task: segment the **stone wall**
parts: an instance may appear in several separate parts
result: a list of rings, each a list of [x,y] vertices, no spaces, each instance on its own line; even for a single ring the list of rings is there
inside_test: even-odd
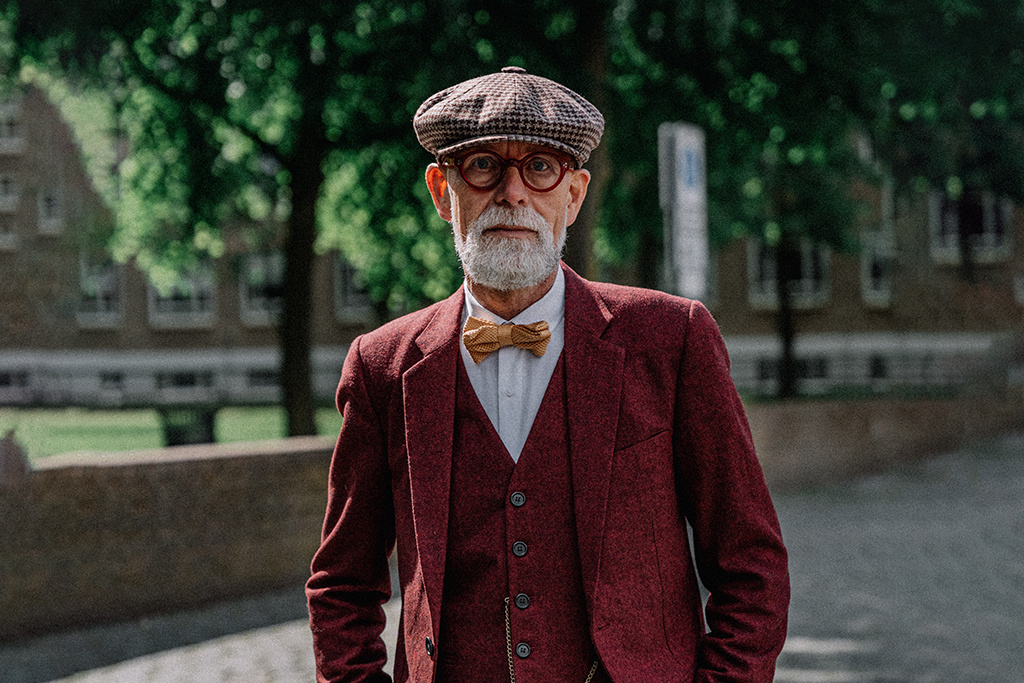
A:
[[[120,454],[46,457],[25,479],[0,487],[0,641],[96,622],[120,620],[305,583],[311,558],[317,547],[326,498],[326,484],[332,441],[320,438],[299,438],[275,442],[185,447]],[[799,401],[748,406],[749,419],[768,482],[774,491],[831,483],[930,453],[954,450],[968,440],[1024,427],[1022,402],[978,396],[954,400]]]
[[[834,484],[856,475],[883,470],[902,462],[956,449],[967,443],[1010,431],[1024,429],[1024,404],[1019,395],[1007,397],[1003,391],[974,395],[956,399],[906,400],[883,398],[872,400],[813,401],[755,404],[746,407],[756,448],[770,488],[776,492],[806,487]]]
[[[300,438],[274,442],[186,447],[120,454],[48,457],[16,487],[0,488],[0,640],[90,623],[116,620],[301,584],[309,574],[309,562],[318,545],[326,498],[327,473],[333,441],[320,438]]]

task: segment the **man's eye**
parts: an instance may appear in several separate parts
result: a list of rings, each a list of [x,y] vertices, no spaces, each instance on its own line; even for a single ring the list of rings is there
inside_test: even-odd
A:
[[[538,173],[546,173],[552,171],[554,166],[553,162],[544,157],[534,157],[529,160],[528,166],[529,170]]]
[[[471,169],[484,171],[491,169],[495,164],[495,160],[488,156],[480,156],[476,157],[469,158],[469,165]]]

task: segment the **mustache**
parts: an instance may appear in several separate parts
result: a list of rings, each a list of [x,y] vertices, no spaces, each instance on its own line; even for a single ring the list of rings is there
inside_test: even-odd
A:
[[[528,229],[541,234],[550,229],[549,225],[542,215],[534,209],[529,207],[515,207],[492,205],[473,221],[472,229],[476,235],[481,235],[485,230],[499,226],[508,226]]]

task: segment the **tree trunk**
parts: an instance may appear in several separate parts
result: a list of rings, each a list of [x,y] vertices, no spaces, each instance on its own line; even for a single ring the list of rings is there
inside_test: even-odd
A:
[[[282,390],[282,400],[287,416],[287,431],[289,436],[311,435],[316,433],[315,404],[312,393],[311,337],[312,333],[312,269],[313,243],[315,239],[315,220],[312,207],[302,205],[311,203],[315,205],[315,194],[312,199],[307,196],[313,188],[303,187],[307,182],[295,178],[292,184],[294,202],[285,247],[283,306],[279,329],[280,357],[280,382]]]
[[[799,273],[800,259],[799,250],[792,239],[784,236],[780,241],[776,249],[777,295],[778,306],[777,313],[777,330],[779,335],[781,350],[778,362],[778,399],[794,398],[798,392],[798,373],[794,347],[795,343],[796,328],[792,297],[794,276]]]
[[[282,390],[282,400],[287,416],[287,431],[289,436],[316,435],[315,404],[312,388],[312,328],[314,299],[312,293],[314,246],[316,235],[316,205],[324,178],[323,168],[325,151],[322,115],[325,83],[319,88],[308,88],[294,148],[285,167],[291,174],[291,195],[292,207],[284,249],[285,256],[283,306],[279,325],[280,361],[280,383]],[[311,81],[320,75],[315,68],[307,65],[307,76]]]
[[[977,280],[972,237],[983,233],[983,202],[981,190],[971,188],[965,190],[957,201],[956,206],[958,221],[958,248],[959,252],[961,277],[969,284],[975,284]]]
[[[596,269],[593,256],[593,231],[596,225],[609,173],[609,162],[608,145],[606,141],[595,149],[586,165],[592,176],[586,199],[575,223],[568,231],[565,254],[565,261],[584,278],[596,278]],[[579,29],[580,44],[586,46],[584,50],[582,70],[585,75],[583,94],[598,110],[607,110],[605,76],[608,57],[605,33],[606,11],[603,6],[587,2],[576,2],[576,12]]]

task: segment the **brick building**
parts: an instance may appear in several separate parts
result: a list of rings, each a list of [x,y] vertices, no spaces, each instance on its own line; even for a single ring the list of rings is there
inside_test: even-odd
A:
[[[985,194],[964,209],[937,192],[922,192],[910,197],[895,197],[891,185],[864,192],[875,212],[860,228],[858,254],[837,254],[824,247],[804,244],[796,290],[796,352],[802,392],[825,392],[838,387],[882,391],[893,388],[943,389],[985,379],[1005,382],[1014,364],[1024,320],[1024,228],[1020,212],[1010,202]],[[777,310],[775,267],[771,250],[755,240],[741,240],[726,247],[713,260],[710,306],[728,343],[734,380],[743,392],[768,395],[775,391],[780,343],[775,329]],[[958,220],[965,214],[973,219],[969,227],[974,283],[965,280],[960,256]]]
[[[280,301],[276,293],[283,263],[279,254],[230,253],[185,277],[174,291],[159,293],[133,265],[118,265],[98,251],[88,235],[109,220],[109,215],[85,173],[75,141],[53,106],[39,90],[27,89],[23,95],[0,106],[0,405],[155,405],[271,402],[277,399],[277,336],[274,325]],[[351,271],[335,252],[315,257],[313,340],[314,392],[323,400],[332,397],[349,340],[372,324],[370,301],[354,286]]]
[[[56,111],[39,91],[28,89],[21,98],[0,105],[0,405],[212,405],[274,401],[278,398],[275,320],[281,256],[233,252],[183,279],[177,291],[160,294],[135,267],[116,265],[93,248],[86,236],[110,218],[82,168],[77,145]],[[824,392],[839,387],[882,391],[894,387],[944,388],[959,385],[984,370],[1008,371],[1024,319],[1023,216],[1008,203],[987,195],[976,202],[971,230],[976,281],[969,285],[960,275],[957,207],[933,192],[897,200],[889,187],[866,192],[876,214],[862,226],[860,253],[839,255],[809,244],[803,249],[802,276],[797,283],[797,352],[803,392]],[[736,242],[713,255],[710,307],[722,329],[732,357],[734,379],[745,394],[773,393],[780,345],[775,330],[774,267],[769,248],[750,240]],[[348,342],[376,323],[368,300],[354,285],[351,271],[336,253],[316,257],[314,293],[314,392],[325,401],[333,395]]]

